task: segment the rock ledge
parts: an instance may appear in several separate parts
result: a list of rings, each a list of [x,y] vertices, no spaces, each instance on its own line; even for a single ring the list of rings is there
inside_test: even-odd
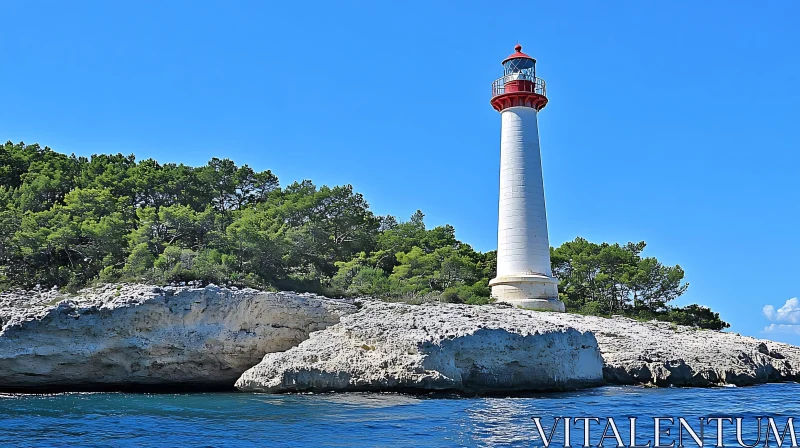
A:
[[[592,334],[557,323],[548,323],[532,318],[536,312],[501,307],[454,305],[413,305],[367,302],[358,313],[343,317],[340,323],[323,331],[312,333],[310,339],[285,352],[267,354],[261,363],[245,372],[235,385],[243,391],[277,392],[369,391],[455,391],[468,394],[500,393],[522,391],[571,389],[602,384],[602,362],[596,340]]]
[[[496,306],[440,305],[417,306],[368,302],[358,313],[344,317],[339,324],[313,334],[309,340],[286,352],[267,354],[260,364],[245,372],[235,386],[244,391],[278,392],[386,390],[421,392],[433,390],[451,390],[468,393],[502,393],[527,390],[552,390],[606,384],[685,387],[742,386],[783,381],[800,381],[800,347],[723,332],[691,328],[663,322],[641,322],[622,317],[608,318],[561,313],[526,311]]]
[[[338,322],[339,316],[356,311],[352,304],[309,294],[259,292],[252,289],[221,288],[211,285],[204,288],[174,287],[163,288],[143,285],[107,285],[85,290],[71,296],[52,291],[13,292],[0,294],[0,390],[106,390],[168,388],[200,389],[230,388],[238,377],[267,353],[286,350],[306,339],[311,332],[323,329]]]

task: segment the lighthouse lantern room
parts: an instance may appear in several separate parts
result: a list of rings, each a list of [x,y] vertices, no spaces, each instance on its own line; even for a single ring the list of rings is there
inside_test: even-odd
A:
[[[522,106],[533,107],[538,111],[545,107],[547,103],[545,84],[544,80],[536,77],[536,60],[521,51],[522,46],[517,44],[515,53],[506,58],[502,63],[504,70],[504,75],[493,82],[492,87],[492,106],[500,113],[504,108],[514,106]]]
[[[492,295],[497,301],[511,303],[517,307],[553,311],[565,311],[564,305],[558,298],[558,280],[552,276],[550,261],[550,249],[547,225],[537,118],[538,112],[548,104],[544,81],[536,77],[536,60],[521,51],[523,47],[516,45],[514,53],[502,61],[504,75],[493,82],[491,104],[494,109],[501,113],[500,178],[497,265],[497,276],[488,283],[492,289]]]

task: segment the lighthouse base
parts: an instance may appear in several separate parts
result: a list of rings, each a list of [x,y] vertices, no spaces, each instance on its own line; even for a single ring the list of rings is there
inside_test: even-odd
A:
[[[492,289],[491,295],[498,302],[505,302],[519,308],[547,311],[565,312],[565,304],[558,299],[558,280],[544,275],[533,274],[531,275],[520,275],[498,276],[490,281],[489,285]]]

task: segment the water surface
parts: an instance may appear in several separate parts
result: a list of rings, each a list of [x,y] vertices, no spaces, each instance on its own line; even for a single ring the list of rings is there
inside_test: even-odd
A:
[[[774,416],[784,423],[787,416],[800,416],[800,384],[774,384],[747,388],[683,389],[652,389],[637,387],[609,387],[573,392],[541,394],[520,398],[492,398],[426,397],[392,394],[271,395],[242,393],[146,394],[112,393],[71,393],[40,395],[0,394],[0,446],[36,446],[137,447],[170,446],[184,447],[315,446],[364,447],[381,446],[435,447],[466,446],[542,446],[531,417],[538,416],[550,424],[554,416],[579,416],[618,417],[627,425],[627,417],[677,416],[690,417],[730,415],[748,417],[745,428],[751,444],[756,438],[755,416]],[[573,433],[573,446],[581,446],[581,425]],[[558,430],[561,440],[552,446],[563,446],[563,430]],[[652,435],[652,424],[642,426]],[[602,432],[602,427],[595,432],[595,440]],[[647,441],[648,434],[642,434],[641,441]],[[619,428],[627,439],[627,429]]]

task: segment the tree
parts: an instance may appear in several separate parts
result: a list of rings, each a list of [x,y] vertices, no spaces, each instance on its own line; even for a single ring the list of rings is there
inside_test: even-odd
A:
[[[653,257],[642,258],[641,253],[646,247],[646,242],[630,243],[624,245],[603,243],[599,244],[591,243],[581,237],[550,250],[553,273],[559,280],[559,292],[569,311],[599,315],[621,314],[644,319],[658,319],[705,328],[722,329],[728,326],[718,315],[705,308],[693,304],[682,308],[671,306],[670,302],[679,297],[686,291],[689,285],[683,282],[685,273],[679,265],[666,266]]]
[[[669,310],[668,320],[681,325],[692,326],[705,329],[720,330],[730,327],[730,324],[721,320],[719,314],[712,311],[709,308],[694,304],[679,308],[673,308]]]
[[[237,183],[236,175],[237,169],[234,163],[229,159],[219,159],[215,157],[211,159],[205,167],[198,170],[198,180],[208,189],[210,201],[216,210],[222,213],[228,212],[235,208],[238,204],[238,199],[236,195]]]
[[[281,224],[269,211],[262,208],[250,208],[242,211],[235,221],[227,227],[225,237],[225,251],[230,257],[229,263],[239,272],[252,275],[266,284],[272,283],[288,273],[284,261],[286,250],[284,243]]]

